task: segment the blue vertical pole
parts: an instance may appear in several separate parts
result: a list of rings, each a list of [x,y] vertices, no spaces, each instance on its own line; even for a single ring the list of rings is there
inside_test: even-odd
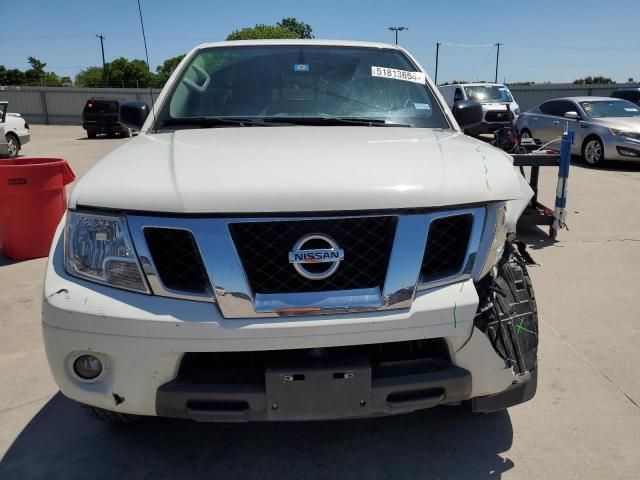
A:
[[[560,163],[559,167],[555,206],[553,214],[554,219],[552,228],[557,232],[561,228],[566,226],[566,208],[568,188],[568,181],[571,157],[571,148],[574,138],[574,131],[566,131],[562,137],[560,153]]]

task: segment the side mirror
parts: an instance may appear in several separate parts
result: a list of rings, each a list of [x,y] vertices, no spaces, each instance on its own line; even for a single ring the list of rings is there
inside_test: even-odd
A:
[[[130,102],[121,103],[119,110],[119,123],[126,127],[136,130],[140,130],[150,112],[149,106],[145,102],[137,101]]]
[[[581,118],[579,114],[575,111],[569,111],[564,114],[564,117],[573,120],[578,120]]]
[[[460,127],[464,130],[475,126],[481,123],[483,119],[483,111],[482,106],[480,103],[470,100],[461,100],[454,104],[452,111],[453,114]]]

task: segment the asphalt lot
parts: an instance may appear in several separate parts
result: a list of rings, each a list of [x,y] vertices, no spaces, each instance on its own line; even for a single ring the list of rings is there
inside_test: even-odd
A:
[[[541,266],[531,268],[541,319],[540,375],[537,395],[531,402],[500,413],[474,416],[463,408],[444,407],[409,415],[369,420],[295,424],[209,424],[153,418],[130,425],[111,427],[90,419],[81,408],[58,393],[47,367],[40,334],[40,299],[45,259],[14,263],[0,256],[0,457],[0,479],[150,478],[155,479],[246,478],[389,478],[640,479],[640,314],[636,303],[640,282],[640,164],[615,164],[604,170],[589,170],[576,163],[570,174],[568,231],[561,231],[555,244],[536,226],[521,232]],[[23,155],[65,157],[79,177],[96,161],[127,139],[86,140],[81,127],[32,126],[32,142],[24,147]],[[541,201],[553,204],[556,170],[543,171]]]

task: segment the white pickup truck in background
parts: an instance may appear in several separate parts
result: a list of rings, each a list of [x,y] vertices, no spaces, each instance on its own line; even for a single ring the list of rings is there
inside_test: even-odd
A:
[[[17,156],[22,146],[30,141],[30,132],[28,123],[17,113],[8,113],[8,107],[9,105],[7,101],[0,101],[0,155],[4,156],[13,157]]]
[[[501,128],[508,127],[510,124],[507,109],[508,105],[514,118],[521,112],[519,106],[515,101],[508,87],[503,84],[493,83],[471,83],[461,84],[442,85],[438,87],[446,102],[451,109],[459,101],[471,100],[482,104],[483,114],[483,121],[478,125],[464,131],[471,135],[476,136],[481,134],[492,133]]]

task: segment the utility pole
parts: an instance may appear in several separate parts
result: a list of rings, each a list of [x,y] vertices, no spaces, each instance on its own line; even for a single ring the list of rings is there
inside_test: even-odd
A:
[[[395,26],[390,26],[388,29],[395,32],[395,43],[397,46],[398,42],[398,32],[401,31],[408,30],[408,27],[400,26],[401,27]]]
[[[103,72],[103,81],[105,84],[105,88],[106,86],[107,80],[107,76],[105,60],[104,49],[104,45],[103,43],[106,37],[104,35],[100,34],[96,34],[96,37],[100,39],[102,56]]]
[[[497,83],[498,79],[498,70],[499,64],[500,46],[504,44],[498,42],[498,43],[495,44],[497,48],[496,60],[495,79],[494,83]]]
[[[442,43],[438,42],[436,44],[436,50],[435,69],[435,75],[434,82],[436,85],[437,86],[438,71],[439,53],[439,49],[441,44]]]

